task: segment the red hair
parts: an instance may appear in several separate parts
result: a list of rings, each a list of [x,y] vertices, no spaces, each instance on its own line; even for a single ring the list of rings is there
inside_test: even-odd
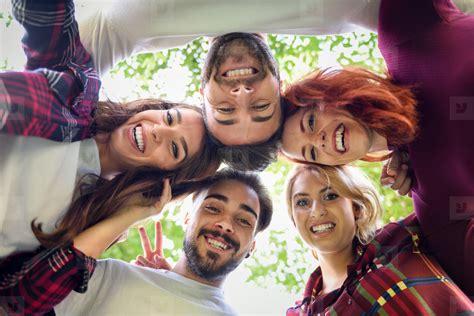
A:
[[[396,85],[390,77],[386,78],[363,69],[357,68],[350,68],[346,69],[333,69],[317,70],[300,80],[288,86],[282,95],[291,102],[292,106],[286,116],[291,116],[301,107],[314,106],[322,104],[326,107],[337,107],[345,109],[358,121],[386,138],[389,145],[399,146],[410,142],[416,137],[418,129],[418,116],[416,106],[416,98],[409,87]],[[368,154],[363,160],[372,161],[378,161],[388,158],[387,155],[378,158]]]

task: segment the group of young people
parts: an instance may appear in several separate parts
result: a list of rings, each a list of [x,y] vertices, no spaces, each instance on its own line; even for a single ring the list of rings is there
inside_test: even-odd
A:
[[[287,182],[287,206],[289,217],[319,263],[308,281],[301,301],[286,311],[287,315],[350,314],[430,314],[473,313],[474,288],[474,170],[469,162],[474,158],[474,128],[472,115],[474,84],[474,42],[472,38],[474,1],[431,0],[319,1],[301,7],[287,1],[264,2],[240,6],[236,3],[204,1],[195,6],[186,1],[174,1],[170,8],[155,1],[121,1],[77,24],[72,0],[12,0],[13,17],[26,29],[22,42],[28,60],[24,72],[0,72],[0,192],[0,307],[8,314],[178,314],[217,315],[236,314],[226,303],[220,288],[227,275],[254,251],[256,234],[269,226],[272,216],[272,201],[255,172],[265,169],[280,154],[296,164]],[[201,35],[214,35],[202,72],[202,108],[150,98],[124,103],[99,101],[100,77],[118,61],[140,51],[160,49],[181,44]],[[319,34],[349,31],[355,24],[378,31],[379,46],[388,68],[386,77],[359,68],[319,70],[281,90],[278,65],[261,33]],[[183,255],[174,267],[159,265],[161,258],[147,247],[137,266],[117,260],[95,260],[132,225],[161,212],[165,204],[192,193],[193,205],[187,213]],[[393,162],[382,171],[381,179],[401,194],[411,193],[416,211],[403,220],[379,227],[382,210],[379,194],[361,170],[346,164],[360,160]],[[216,171],[223,162],[229,167]]]

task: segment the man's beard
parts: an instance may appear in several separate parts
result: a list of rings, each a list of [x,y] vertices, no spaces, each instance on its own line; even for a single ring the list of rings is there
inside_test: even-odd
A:
[[[231,53],[231,47],[235,45],[241,46],[243,51],[248,52],[248,54],[257,60],[261,68],[256,76],[248,79],[222,80],[219,73],[214,74],[214,79],[216,82],[232,86],[242,83],[249,85],[262,80],[267,76],[268,69],[272,75],[279,78],[278,67],[276,61],[271,52],[267,44],[261,39],[255,35],[250,33],[230,33],[217,37],[212,44],[206,57],[206,59],[202,74],[202,80],[204,84],[208,83],[210,81],[212,72],[214,68],[218,71],[221,65],[231,56],[238,60],[239,58],[239,54]]]
[[[201,229],[197,235],[196,239],[192,240],[186,236],[183,243],[183,247],[188,267],[194,274],[201,278],[208,280],[214,280],[225,276],[238,267],[243,258],[237,258],[233,256],[227,261],[223,262],[219,265],[217,263],[221,255],[208,250],[203,258],[198,252],[198,248],[195,241],[201,236],[207,234],[216,237],[220,237],[233,246],[234,255],[237,253],[240,247],[239,243],[233,240],[227,236],[218,232],[205,229]]]

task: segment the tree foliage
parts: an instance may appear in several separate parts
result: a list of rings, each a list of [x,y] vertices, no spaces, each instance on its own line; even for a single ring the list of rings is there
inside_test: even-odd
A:
[[[269,35],[268,42],[280,67],[282,79],[286,82],[291,82],[308,73],[322,64],[338,67],[353,66],[363,66],[380,73],[384,73],[385,65],[377,46],[377,36],[373,33],[352,33],[344,35],[308,37]],[[273,229],[267,234],[268,246],[260,250],[245,263],[251,273],[247,281],[263,286],[280,286],[292,293],[301,293],[307,277],[316,264],[308,248],[290,227],[289,229]],[[117,75],[138,79],[140,83],[137,93],[149,92],[151,87],[158,90],[161,97],[166,97],[166,91],[162,91],[154,84],[156,77],[162,69],[166,69],[171,64],[177,62],[189,72],[189,78],[186,95],[191,97],[196,95],[199,89],[201,68],[208,46],[207,39],[201,38],[190,43],[182,49],[172,49],[156,53],[140,54],[120,63],[112,72]],[[390,189],[381,187],[378,183],[381,163],[372,163],[356,162],[364,170],[378,187],[385,208],[384,223],[402,218],[412,211],[411,199],[400,197]],[[165,255],[176,261],[180,253],[184,234],[180,221],[182,211],[179,205],[164,213],[162,222],[164,237]],[[267,168],[262,174],[263,179],[272,179],[270,190],[276,204],[283,211],[277,212],[274,216],[287,216],[284,205],[284,182],[292,166],[287,161],[278,161]],[[140,253],[140,242],[136,230],[132,230],[128,240],[124,243],[113,246],[103,257],[114,257],[129,261]],[[149,234],[153,234],[152,229],[153,225],[149,222],[146,226]]]

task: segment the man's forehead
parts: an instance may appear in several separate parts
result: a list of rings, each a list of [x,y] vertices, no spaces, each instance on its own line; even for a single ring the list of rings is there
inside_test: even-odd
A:
[[[220,200],[225,203],[242,203],[249,204],[252,200],[258,204],[255,207],[259,208],[259,203],[257,194],[253,188],[239,181],[232,179],[224,180],[218,181],[200,192],[195,196],[194,201],[195,206],[199,207],[199,206],[204,200],[208,198],[212,198]],[[240,192],[238,196],[236,196],[236,192]]]

